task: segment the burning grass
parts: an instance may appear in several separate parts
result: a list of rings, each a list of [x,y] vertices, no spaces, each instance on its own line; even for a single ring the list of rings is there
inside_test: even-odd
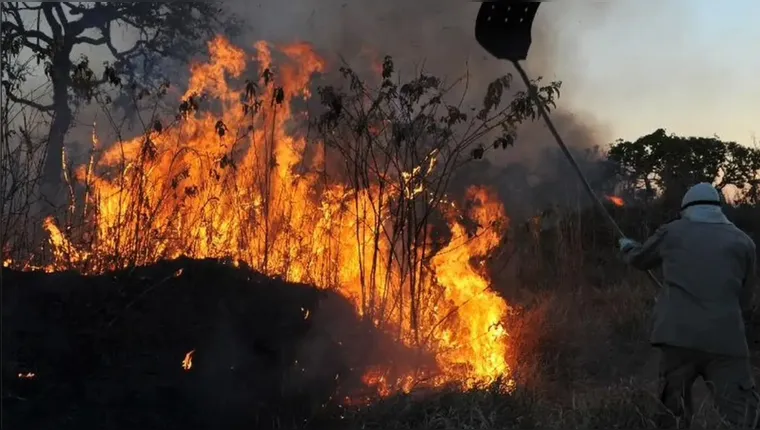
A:
[[[391,83],[393,64],[387,57],[383,65],[381,87],[374,94],[347,68],[340,69],[353,91],[352,98],[329,87],[321,87],[322,110],[316,123],[321,135],[306,139],[309,110],[295,111],[293,105],[311,101],[311,78],[327,70],[326,62],[303,43],[276,48],[264,43],[257,43],[253,60],[259,68],[255,73],[248,69],[248,54],[220,37],[209,44],[209,62],[195,64],[177,117],[169,123],[154,117],[148,134],[103,148],[95,137],[91,162],[78,168],[69,184],[72,203],[64,220],[46,219],[44,226],[50,235],[52,259],[42,266],[50,272],[72,269],[88,275],[147,265],[181,256],[229,259],[271,276],[334,290],[353,303],[356,313],[405,345],[434,356],[436,365],[422,369],[404,362],[377,368],[364,379],[384,396],[418,386],[439,387],[456,383],[462,390],[482,386],[510,376],[508,330],[503,324],[511,308],[492,288],[487,274],[479,264],[498,246],[509,223],[503,207],[486,188],[471,188],[464,200],[468,207],[448,200],[446,185],[455,166],[468,158],[482,156],[484,148],[476,142],[499,126],[508,134],[530,112],[521,97],[500,109],[500,97],[510,82],[504,77],[493,85],[477,118],[470,119],[455,106],[444,104],[445,89],[438,79],[423,75],[402,87]],[[330,176],[330,162],[337,156],[343,166]],[[30,268],[34,264],[17,259],[11,266]],[[507,146],[510,135],[496,139],[495,146]]]

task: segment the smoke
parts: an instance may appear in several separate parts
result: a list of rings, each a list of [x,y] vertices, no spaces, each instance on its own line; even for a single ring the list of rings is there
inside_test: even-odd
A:
[[[245,21],[250,30],[234,42],[249,48],[256,40],[266,40],[276,44],[304,41],[311,43],[319,53],[334,61],[343,60],[358,71],[386,55],[391,55],[402,78],[412,78],[420,69],[451,82],[469,72],[470,80],[465,104],[475,106],[481,102],[487,85],[499,76],[515,72],[510,64],[490,57],[474,40],[474,24],[480,3],[464,3],[458,0],[384,1],[307,0],[298,2],[264,1],[254,5],[247,2],[231,2],[228,6]],[[578,181],[564,159],[556,156],[556,145],[543,122],[537,121],[522,125],[515,146],[503,151],[493,152],[487,160],[473,164],[460,175],[470,183],[481,182],[497,188],[513,216],[518,213],[530,214],[549,205],[555,205],[561,196],[564,201],[585,204]],[[583,28],[591,28],[600,23],[613,5],[608,3],[560,2],[543,5],[537,16],[533,32],[533,45],[525,67],[532,77],[543,77],[543,82],[578,78],[572,68],[566,76],[557,76],[556,65],[562,59],[573,58],[579,49],[573,39],[578,35],[561,33],[556,30],[581,21]],[[585,150],[608,144],[613,138],[604,125],[596,122],[592,117],[572,112],[565,108],[561,97],[557,109],[550,115],[567,144],[582,156]],[[593,163],[584,163],[590,176],[598,175]],[[513,90],[524,89],[519,79],[513,81]],[[544,191],[537,195],[537,187]]]
[[[507,73],[516,75],[511,64],[490,57],[474,40],[474,24],[480,3],[465,3],[458,0],[388,0],[384,1],[308,0],[293,2],[269,0],[256,3],[237,0],[225,5],[245,23],[247,30],[232,40],[237,45],[250,50],[258,40],[266,40],[276,45],[302,41],[308,42],[333,65],[345,60],[355,70],[368,72],[390,54],[402,79],[410,79],[422,70],[451,82],[467,73],[470,77],[464,106],[479,106],[488,83]],[[556,144],[542,121],[538,120],[521,126],[515,146],[490,153],[487,159],[472,164],[459,174],[468,183],[483,183],[496,188],[513,217],[520,214],[530,215],[549,206],[565,205],[559,201],[586,204],[578,181],[566,160],[558,156]],[[525,68],[532,77],[542,77],[544,84],[557,79],[564,81],[563,94],[568,92],[567,81],[584,79],[573,67],[573,63],[583,61],[577,34],[601,24],[615,4],[591,2],[548,2],[540,8],[533,28],[533,44]],[[581,155],[585,150],[606,145],[615,137],[589,114],[569,111],[565,98],[560,97],[557,108],[550,116],[568,145]],[[73,150],[72,159],[80,159],[86,155],[93,122],[97,122],[102,141],[109,142],[116,138],[98,107],[90,106],[80,111],[79,124],[68,136],[69,148]],[[599,176],[594,163],[584,163],[587,175]],[[181,85],[187,67],[173,74]],[[520,78],[513,80],[513,90],[524,89]],[[561,63],[562,73],[557,73]]]

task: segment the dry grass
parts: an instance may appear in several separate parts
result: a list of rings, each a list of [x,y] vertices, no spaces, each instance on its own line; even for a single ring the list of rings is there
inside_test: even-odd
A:
[[[505,394],[495,388],[462,393],[454,391],[394,397],[366,408],[343,412],[340,428],[355,429],[495,429],[520,428],[593,429],[655,429],[658,416],[666,413],[657,400],[657,353],[648,343],[650,316],[656,290],[643,278],[627,271],[619,275],[617,284],[607,283],[605,287],[590,287],[586,285],[555,282],[551,288],[532,288],[516,283],[502,290],[516,309],[510,320],[514,369],[518,387],[513,394]],[[701,381],[695,391],[696,411],[692,428],[728,428],[720,420]]]

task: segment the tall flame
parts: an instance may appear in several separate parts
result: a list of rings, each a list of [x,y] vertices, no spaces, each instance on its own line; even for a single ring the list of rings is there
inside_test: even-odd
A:
[[[76,245],[50,221],[46,223],[57,260],[52,269],[72,267],[91,273],[132,265],[142,265],[182,255],[201,258],[233,258],[265,273],[326,288],[333,287],[354,303],[358,314],[371,318],[378,327],[397,333],[400,341],[434,353],[438,369],[430,384],[456,383],[465,389],[510,376],[504,320],[509,306],[489,288],[490,280],[472,261],[485,258],[500,242],[507,220],[503,207],[487,190],[472,188],[468,197],[476,203],[468,214],[479,225],[473,235],[459,221],[464,212],[450,206],[447,220],[452,239],[427,262],[416,262],[430,274],[416,280],[416,294],[408,291],[410,268],[396,259],[399,244],[377,230],[392,216],[387,206],[377,209],[379,193],[404,193],[410,200],[423,194],[419,177],[434,169],[436,153],[410,172],[401,174],[405,190],[390,191],[374,186],[358,190],[343,184],[327,184],[314,165],[324,161],[317,156],[308,167],[307,140],[292,129],[305,114],[292,111],[292,100],[309,98],[312,74],[324,71],[326,63],[305,44],[288,45],[278,51],[287,58],[275,65],[270,45],[260,42],[256,47],[260,78],[234,89],[230,82],[242,78],[246,70],[246,54],[221,37],[209,44],[210,62],[193,66],[185,98],[187,107],[200,100],[214,99],[222,114],[201,113],[188,109],[175,127],[158,128],[149,135],[109,146],[96,163],[94,173],[89,165],[78,170],[78,181],[88,181],[90,214],[95,238],[88,245]],[[383,394],[411,387],[412,375],[377,378],[367,375]],[[416,306],[410,296],[418,294]]]

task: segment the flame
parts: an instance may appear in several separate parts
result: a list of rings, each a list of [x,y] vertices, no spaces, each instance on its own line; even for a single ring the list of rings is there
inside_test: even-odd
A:
[[[190,371],[188,370],[192,369],[193,363],[192,361],[195,350],[195,348],[187,353],[186,354],[182,362],[182,368],[186,371]]]
[[[433,243],[420,243],[421,251],[411,250],[397,239],[388,220],[394,216],[388,204],[381,207],[376,202],[400,197],[427,200],[423,181],[435,168],[438,154],[432,153],[416,167],[398,175],[403,186],[393,190],[375,185],[360,189],[337,183],[327,184],[319,172],[322,159],[309,160],[305,133],[294,132],[305,116],[292,110],[292,101],[309,98],[312,75],[324,71],[327,65],[306,43],[279,47],[277,54],[285,57],[275,63],[272,46],[264,42],[255,44],[258,75],[242,88],[232,88],[230,80],[240,81],[247,72],[245,52],[220,37],[209,43],[210,62],[194,65],[185,96],[187,106],[209,98],[219,103],[220,113],[186,110],[178,125],[152,131],[146,136],[108,146],[93,142],[100,152],[94,168],[89,164],[77,170],[77,180],[87,181],[91,241],[81,246],[50,219],[46,220],[55,262],[45,270],[77,269],[89,274],[184,256],[200,258],[222,258],[247,265],[266,274],[336,290],[353,303],[358,315],[369,319],[407,345],[433,354],[438,369],[423,378],[431,385],[455,384],[466,389],[509,377],[507,331],[503,324],[510,307],[490,287],[490,279],[473,261],[483,261],[499,244],[508,223],[504,208],[488,190],[473,187],[466,197],[475,203],[467,213],[450,202],[442,202],[452,239],[430,257]],[[381,395],[410,390],[421,378],[419,373],[395,374],[386,368],[369,371],[364,381]],[[465,215],[479,224],[475,232],[468,232],[459,220]],[[183,369],[191,369],[193,350],[183,360]],[[399,255],[410,255],[409,262],[399,261]],[[321,143],[308,141],[310,147],[320,147]]]
[[[34,379],[36,378],[36,374],[32,372],[28,372],[24,373],[18,373],[17,377],[20,379]]]
[[[606,196],[606,199],[616,206],[621,207],[623,207],[625,204],[624,200],[620,197],[616,196]]]

